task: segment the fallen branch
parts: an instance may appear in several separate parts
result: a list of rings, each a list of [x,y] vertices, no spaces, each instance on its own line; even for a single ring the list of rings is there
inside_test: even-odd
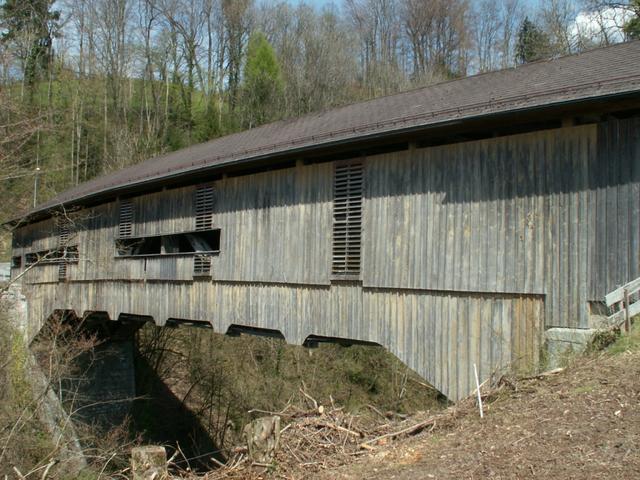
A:
[[[303,388],[299,388],[299,391],[309,400],[313,403],[314,409],[314,410],[318,410],[318,404],[316,400],[308,394],[307,394]]]
[[[359,438],[365,437],[363,433],[350,430],[344,427],[339,426],[332,423],[318,423],[317,425],[322,427],[326,427],[332,429],[342,432],[346,433],[349,435],[355,436]]]
[[[369,404],[365,405],[370,409],[376,413],[381,417],[388,423],[389,422],[388,417],[384,414],[378,409],[374,406]]]
[[[401,430],[383,435],[376,437],[361,444],[361,448],[368,448],[367,446],[385,439],[392,439],[399,436],[413,434],[424,429],[426,427],[435,425],[436,417],[432,417],[428,419]]]
[[[293,416],[293,414],[288,414],[284,413],[291,407],[291,399],[290,399],[282,410],[278,412],[266,411],[268,410],[254,409],[248,410],[248,414],[255,413],[261,413],[266,415],[275,416]]]
[[[551,370],[535,375],[524,377],[520,380],[544,379],[543,378],[550,376],[556,375],[563,372],[566,369],[562,368],[557,368],[552,370]]]

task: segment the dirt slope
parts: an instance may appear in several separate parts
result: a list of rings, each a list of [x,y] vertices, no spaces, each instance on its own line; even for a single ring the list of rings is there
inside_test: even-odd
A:
[[[351,464],[306,477],[324,479],[481,479],[485,478],[504,479],[528,478],[551,479],[640,479],[640,351],[634,349],[615,355],[604,353],[578,359],[562,373],[537,379],[520,381],[497,392],[485,407],[485,417],[482,421],[471,401],[455,407],[455,418],[415,437],[376,447],[374,451],[360,456]]]

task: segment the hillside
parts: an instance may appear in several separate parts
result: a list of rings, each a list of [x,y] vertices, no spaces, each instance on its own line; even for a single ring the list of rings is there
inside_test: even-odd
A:
[[[605,352],[577,358],[562,373],[505,384],[488,398],[485,407],[485,418],[481,420],[473,404],[469,402],[455,408],[456,420],[413,438],[391,446],[383,447],[352,464],[324,473],[319,479],[434,479],[495,478],[640,478],[640,362],[639,333],[637,327],[632,339],[624,338]]]

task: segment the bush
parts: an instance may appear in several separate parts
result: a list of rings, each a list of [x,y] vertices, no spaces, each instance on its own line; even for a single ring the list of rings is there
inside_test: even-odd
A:
[[[441,407],[438,393],[382,347],[362,346],[344,347],[332,344],[322,344],[317,348],[311,349],[290,345],[279,339],[243,335],[239,338],[215,334],[208,330],[191,328],[167,329],[147,324],[138,334],[138,347],[141,357],[140,363],[147,370],[151,365],[164,386],[168,386],[175,398],[181,399],[196,417],[199,424],[216,447],[224,451],[241,441],[239,434],[244,426],[257,416],[263,416],[268,412],[279,412],[292,403],[301,408],[307,401],[300,389],[324,405],[336,404],[344,406],[351,411],[372,411],[366,405],[371,405],[382,411],[411,412]],[[145,429],[154,430],[153,419],[162,418],[165,426],[167,415],[148,415],[151,407],[148,403],[144,408],[137,409],[145,418]],[[148,370],[139,371],[136,378],[152,378]],[[161,394],[147,390],[139,393],[150,396]],[[200,447],[194,446],[195,451],[201,451]]]
[[[48,478],[78,478],[76,473],[71,473],[82,467],[82,478],[96,478],[102,469],[106,473],[121,470],[128,462],[128,452],[131,442],[126,426],[116,426],[107,432],[93,425],[76,423],[74,418],[62,410],[57,399],[60,392],[53,394],[56,386],[59,391],[69,378],[83,375],[77,360],[96,346],[96,339],[82,330],[78,320],[54,314],[29,348],[25,347],[25,341],[13,327],[5,310],[0,315],[0,382],[5,388],[0,389],[0,478],[15,476],[14,467],[26,477],[37,470],[34,476],[41,478],[49,462],[56,462],[48,471]],[[83,448],[83,453],[77,450],[78,441]]]

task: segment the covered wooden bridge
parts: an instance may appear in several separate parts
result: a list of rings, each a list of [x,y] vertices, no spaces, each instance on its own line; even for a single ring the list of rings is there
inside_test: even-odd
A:
[[[473,363],[478,364],[481,380],[505,368],[537,369],[546,328],[588,329],[601,318],[605,293],[640,275],[640,42],[633,42],[507,70],[460,79],[249,130],[155,158],[72,188],[13,223],[13,277],[21,276],[22,290],[28,301],[30,334],[34,335],[53,310],[73,310],[80,315],[103,311],[113,320],[126,316],[152,317],[157,324],[184,322],[213,327],[216,332],[282,335],[289,343],[310,344],[320,341],[368,342],[386,347],[451,399],[462,398],[473,389]]]

